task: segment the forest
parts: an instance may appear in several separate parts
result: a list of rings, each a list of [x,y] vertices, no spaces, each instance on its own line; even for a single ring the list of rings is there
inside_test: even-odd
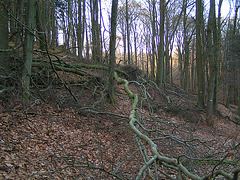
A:
[[[238,180],[240,176],[240,43],[240,0],[234,0],[71,0],[0,0],[0,162],[0,179],[143,179],[198,180],[219,179]]]

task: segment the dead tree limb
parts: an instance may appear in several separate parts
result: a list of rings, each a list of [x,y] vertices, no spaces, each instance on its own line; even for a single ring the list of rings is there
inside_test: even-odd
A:
[[[138,125],[140,123],[138,117],[137,118],[137,113],[138,95],[132,92],[129,87],[129,82],[125,79],[119,78],[116,72],[115,72],[114,76],[118,84],[124,84],[124,87],[125,91],[128,95],[132,102],[131,111],[129,117],[129,125],[132,130],[138,137],[146,142],[150,147],[150,149],[152,153],[152,158],[142,167],[137,176],[136,179],[141,179],[141,176],[146,169],[152,164],[156,161],[163,165],[165,164],[168,167],[177,170],[179,173],[179,175],[183,174],[189,178],[195,180],[202,180],[207,179],[210,177],[218,177],[216,176],[221,175],[223,176],[227,179],[232,180],[238,179],[238,174],[240,171],[239,167],[238,169],[237,169],[233,172],[234,176],[231,175],[221,170],[216,171],[208,174],[202,177],[201,177],[190,172],[178,159],[174,158],[170,158],[160,154],[157,148],[157,144],[155,144],[153,140],[147,135],[143,133],[139,130]]]

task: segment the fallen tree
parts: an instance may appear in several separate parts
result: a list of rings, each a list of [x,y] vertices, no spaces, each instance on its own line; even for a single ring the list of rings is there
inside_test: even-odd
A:
[[[129,124],[132,130],[136,135],[138,141],[144,141],[148,144],[152,154],[150,155],[145,154],[145,164],[139,171],[136,177],[137,180],[140,179],[147,169],[149,172],[149,176],[154,179],[149,168],[151,165],[155,165],[155,171],[164,174],[167,178],[172,179],[182,179],[184,176],[191,179],[196,180],[205,180],[215,178],[220,175],[227,179],[232,180],[238,180],[238,175],[240,172],[240,168],[237,168],[232,171],[232,175],[222,170],[215,170],[217,166],[221,164],[226,158],[231,156],[233,153],[232,151],[228,152],[222,160],[218,164],[214,166],[212,172],[201,177],[190,172],[181,162],[179,157],[178,159],[174,158],[170,158],[164,155],[161,155],[159,151],[158,152],[158,147],[156,143],[147,135],[141,132],[139,126],[146,132],[152,130],[147,130],[144,126],[140,121],[138,112],[137,107],[139,99],[138,100],[138,95],[132,92],[129,87],[129,82],[125,79],[119,78],[116,72],[115,72],[114,76],[118,84],[124,84],[124,88],[130,99],[132,103],[131,110],[129,117]],[[164,166],[171,169],[179,173],[175,177],[171,176],[164,172],[159,170],[158,166]],[[147,149],[146,145],[141,142],[142,147],[139,148]],[[156,180],[158,175],[156,172]],[[236,147],[240,146],[239,143]]]

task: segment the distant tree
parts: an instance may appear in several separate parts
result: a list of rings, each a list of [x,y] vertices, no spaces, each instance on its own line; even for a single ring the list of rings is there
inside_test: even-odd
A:
[[[83,49],[84,38],[85,22],[86,21],[85,12],[86,8],[85,10],[85,0],[78,0],[78,30],[77,34],[78,38],[78,59],[81,63],[83,57],[82,53]]]
[[[151,18],[150,11],[146,8],[143,7],[141,11],[141,14],[140,19],[143,26],[142,28],[143,28],[140,34],[138,35],[141,37],[140,48],[141,46],[142,56],[142,67],[146,73],[147,77],[149,74],[149,68],[151,68],[151,50],[152,52],[151,43],[152,38],[151,27]],[[145,44],[145,48],[144,46]],[[145,54],[144,52],[145,50]]]
[[[137,54],[138,48],[137,48],[139,44],[138,41],[140,39],[139,34],[140,20],[141,14],[143,10],[141,6],[141,3],[139,3],[134,0],[128,1],[130,0],[127,0],[123,2],[123,3],[118,9],[118,20],[117,18],[118,24],[118,29],[122,36],[123,46],[123,58],[124,64],[132,64],[136,65],[137,63]],[[133,53],[132,49],[134,49],[134,56],[133,58]],[[132,40],[131,38],[132,35]]]
[[[155,78],[155,64],[156,60],[155,59],[156,55],[155,57],[156,51],[156,38],[155,40],[156,36],[156,1],[154,0],[150,1],[152,2],[151,5],[149,0],[149,6],[152,7],[151,13],[151,17],[152,31],[152,49],[151,64],[151,76],[154,80]]]
[[[53,1],[45,0],[41,0],[43,1],[38,1],[36,4],[37,8],[36,9],[36,27],[38,39],[39,49],[43,49],[42,50],[46,48],[46,43],[48,43],[49,47],[54,48],[56,47],[57,43],[58,35],[56,22],[57,20],[55,16],[56,16],[56,11],[58,7],[55,7],[59,4]]]
[[[130,34],[129,19],[129,15],[128,6],[129,8],[128,0],[126,0],[126,24],[127,38],[127,42],[128,56],[128,62],[129,66],[131,63],[131,59],[130,44]]]
[[[169,50],[170,51],[169,47],[166,47],[165,52],[165,72],[164,81],[167,83],[171,82],[170,81],[170,54]],[[167,13],[166,16],[167,16],[166,20],[165,33],[166,31],[165,35],[166,33],[165,38],[165,45],[170,44],[168,41],[171,39],[169,39],[170,27],[170,21],[168,17],[169,17],[169,13]]]
[[[117,22],[118,30],[121,34],[122,35],[123,47],[123,60],[124,64],[127,64],[126,57],[126,52],[127,48],[126,45],[127,47],[126,36],[127,36],[126,33],[126,20],[125,16],[126,10],[125,11],[126,6],[123,6],[123,5],[119,7],[118,10]]]
[[[24,19],[24,1],[22,0],[19,3],[18,1],[17,8],[16,16],[18,19],[19,23],[16,24],[17,33],[16,35],[15,46],[19,46],[17,45],[21,44],[22,39],[23,35],[23,26],[22,26]]]
[[[72,52],[75,56],[76,54],[76,47],[75,49],[76,43],[75,35],[74,18],[74,8],[75,8],[73,4],[74,2],[72,0],[68,0],[68,4],[67,19],[68,17],[67,21],[68,23],[67,34],[68,38],[67,39],[68,41],[67,42],[69,47],[72,47],[70,52]]]
[[[66,16],[67,18],[67,12],[66,14],[68,4],[67,3],[65,0],[59,0],[55,2],[56,13],[58,18],[58,27],[61,31],[62,30],[63,35],[62,36],[63,39],[62,39],[64,47],[67,48],[70,46],[68,44],[69,40],[68,42],[67,27],[67,20]]]
[[[186,0],[183,6],[183,24],[184,44],[183,50],[184,48],[184,60],[183,79],[183,88],[186,92],[187,91],[189,90],[190,80],[190,74],[189,70],[190,60],[190,46],[192,39],[192,38],[195,33],[195,26],[193,26],[195,20],[188,16],[187,11],[188,1]]]
[[[228,59],[227,63],[229,72],[229,77],[227,77],[231,80],[227,82],[228,84],[228,93],[227,97],[226,106],[229,107],[230,105],[230,103],[232,103],[236,104],[237,99],[240,99],[236,97],[239,91],[238,78],[237,72],[239,69],[240,68],[236,68],[238,64],[237,62],[239,61],[239,36],[240,36],[239,33],[238,28],[239,24],[237,21],[238,11],[240,7],[236,0],[235,9],[234,19],[229,19],[229,26],[226,38],[227,38],[227,55]]]
[[[50,5],[51,8],[49,9],[51,9],[49,17],[50,21],[49,21],[51,25],[50,27],[51,29],[51,33],[50,44],[51,48],[53,48],[54,49],[57,45],[58,47],[58,28],[57,24],[56,11],[56,5],[54,1],[52,0],[51,0]]]
[[[92,29],[91,27],[92,33],[92,61],[95,62],[100,62],[100,57],[101,57],[100,53],[101,49],[100,40],[100,34],[99,17],[99,10],[98,1],[100,0],[90,0],[91,17]]]
[[[46,13],[47,13],[46,10],[45,4],[46,6],[46,0],[41,1],[37,2],[36,15],[36,28],[38,33],[39,45],[39,49],[43,50],[47,47],[45,47],[46,41],[45,41],[47,36],[46,33],[46,23],[47,25],[46,20],[47,20]]]
[[[215,69],[216,75],[214,85],[213,108],[213,112],[216,113],[218,108],[218,103],[219,83],[220,68],[221,50],[221,9],[223,1],[224,0],[219,0],[218,11],[218,15],[216,29],[215,40],[217,48],[216,49],[216,54]]]

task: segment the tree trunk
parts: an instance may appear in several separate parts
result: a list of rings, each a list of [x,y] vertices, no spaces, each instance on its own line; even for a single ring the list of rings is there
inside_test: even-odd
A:
[[[65,48],[68,49],[69,47],[69,39],[68,34],[67,25],[65,17],[65,13],[63,11],[61,15],[62,17],[63,31],[63,39],[65,40],[63,40]]]
[[[180,83],[179,81],[180,85],[179,83],[180,88],[183,88],[183,80],[184,76],[183,71],[183,57],[182,52],[180,46],[181,46],[179,43],[178,48],[178,68],[180,75],[180,81],[179,79]]]
[[[165,40],[165,44],[169,46],[167,48],[166,46],[165,53],[165,76],[164,81],[168,83],[170,83],[170,60],[169,49],[170,43],[168,42],[169,40],[169,21],[167,17],[166,20],[166,33]]]
[[[194,61],[195,57],[195,52],[196,54],[195,49],[195,40],[193,40],[192,45],[191,60],[191,88],[192,92],[195,92],[195,78],[196,80],[195,75],[195,59]]]
[[[135,66],[138,67],[137,56],[137,34],[136,30],[137,32],[136,28],[137,30],[137,26],[135,23],[134,34],[134,45],[135,57],[134,55],[135,59]]]
[[[112,9],[111,22],[111,26],[110,43],[110,48],[109,46],[110,51],[109,68],[109,76],[107,84],[108,97],[111,103],[116,103],[116,101],[114,97],[114,67],[116,63],[115,54],[116,36],[116,28],[117,14],[118,0],[113,0],[112,3]]]
[[[97,42],[98,46],[97,47],[98,49],[97,50],[100,64],[101,63],[105,62],[103,60],[103,37],[101,29],[102,25],[102,18],[103,20],[102,13],[102,7],[101,0],[99,0],[99,10],[100,16],[99,20],[100,18],[99,22],[100,21],[98,25],[98,34],[97,39],[98,37]]]
[[[38,33],[39,43],[39,49],[43,50],[45,49],[46,29],[46,15],[45,17],[46,11],[46,6],[45,8],[46,2],[44,1],[40,1],[37,3],[36,14],[36,28]]]
[[[183,89],[188,92],[189,88],[189,43],[188,41],[184,43],[184,71],[183,69],[184,73],[184,77],[183,81],[184,79],[183,85]]]
[[[152,21],[151,19],[152,27],[152,52],[151,67],[151,76],[154,80],[155,78],[155,57],[156,45],[155,41],[156,33],[156,26],[155,28],[156,20],[156,4],[155,0],[152,0]]]
[[[77,33],[78,43],[78,61],[81,62],[82,62],[82,49],[83,49],[82,45],[81,41],[82,43],[82,39],[84,35],[85,34],[81,32],[83,32],[83,26],[84,22],[82,16],[83,16],[82,13],[82,0],[78,0],[78,29]]]
[[[145,67],[146,71],[146,75],[148,79],[149,75],[149,50],[150,40],[150,36],[148,35],[146,36],[147,40],[146,42],[145,40],[145,45],[146,59],[147,57],[146,62],[146,69]]]
[[[26,22],[27,27],[25,30],[24,49],[23,54],[23,58],[25,61],[22,78],[23,82],[23,92],[24,98],[28,99],[29,97],[29,92],[30,80],[32,64],[33,47],[34,39],[35,22],[36,10],[36,1],[34,0],[28,0],[28,5],[27,9]]]
[[[20,0],[18,4],[19,9],[18,7],[17,11],[18,17],[20,23],[17,23],[17,35],[15,43],[15,46],[18,46],[21,42],[20,43],[21,39],[21,38],[23,35],[23,28],[21,24],[23,24],[23,20],[24,6],[24,0]]]
[[[218,36],[219,33],[217,32],[216,19],[215,4],[215,0],[211,0],[210,3],[210,9],[208,25],[207,34],[207,44],[209,56],[209,65],[210,71],[209,75],[210,75],[209,79],[208,90],[207,114],[210,115],[214,112],[214,97],[216,98],[217,94],[217,88],[215,87],[216,83],[217,85],[216,80],[217,82],[216,77],[218,73],[218,62],[217,64],[218,59],[219,45],[218,46],[219,41]],[[217,98],[216,100],[215,98],[215,103],[217,103]]]
[[[205,78],[203,66],[203,54],[202,39],[203,23],[203,4],[202,0],[197,0],[196,3],[196,59],[197,71],[198,89],[198,105],[202,108],[204,108],[205,104]]]
[[[160,0],[160,41],[158,47],[158,58],[157,69],[157,73],[156,82],[159,87],[162,87],[164,82],[164,50],[164,30],[165,14],[165,0]]]
[[[238,114],[240,117],[240,87],[238,90]],[[240,78],[238,76],[238,88],[240,85]]]
[[[141,49],[141,54],[140,52],[141,56],[141,66],[142,66],[141,70],[144,72],[145,71],[144,62],[144,56],[143,49]]]
[[[235,74],[231,77],[233,82],[229,82],[229,89],[227,103],[228,108],[231,99],[232,93],[234,97],[233,100],[232,98],[234,104],[237,104],[237,102],[236,102],[238,98],[237,99],[239,88],[239,86],[237,89],[238,82],[237,78],[237,74],[238,68],[237,70],[236,65],[239,64],[235,61],[237,60],[236,57],[234,57],[236,53],[235,41],[237,29],[237,22],[238,10],[240,7],[237,3],[236,3],[234,19],[233,26],[232,36],[231,39],[231,53],[230,57],[231,61],[230,68],[231,73]]]
[[[124,56],[123,58],[125,59],[123,59],[124,63],[125,66],[127,62],[126,61],[126,43],[127,45],[126,40],[126,35],[124,31],[122,33],[123,39],[124,53],[123,57]]]
[[[83,32],[87,29],[86,24],[86,2],[87,1],[83,0],[83,17],[82,22],[83,20],[82,25],[82,36],[81,40],[83,40],[79,43],[81,43],[81,47],[83,51],[84,48],[84,33],[86,32]],[[82,54],[82,50],[81,52]]]
[[[8,7],[12,7],[10,8],[9,9],[10,13],[13,15],[13,16],[8,16],[10,17],[9,18],[9,29],[10,41],[14,40],[15,36],[14,38],[17,29],[16,28],[17,23],[14,18],[15,17],[12,17],[15,16],[16,16],[16,15],[18,7],[19,8],[17,4],[13,1],[8,1],[4,4],[7,5],[8,3]]]
[[[91,0],[91,13],[92,29],[92,61],[95,62],[99,61],[100,57],[99,50],[100,47],[99,34],[98,15],[98,0]]]
[[[72,21],[71,15],[72,17],[72,8],[71,4],[72,2],[71,0],[67,0],[68,3],[66,4],[68,4],[67,9],[68,7],[67,14],[67,44],[68,46],[66,47],[71,47],[70,42],[71,37],[72,39],[71,35],[71,32],[73,28],[72,26],[72,22],[71,19]],[[69,49],[69,53],[70,51],[72,49]]]
[[[216,45],[217,49],[216,54],[215,71],[216,73],[214,89],[213,106],[213,112],[216,113],[218,108],[218,99],[219,83],[219,72],[220,66],[221,50],[221,8],[223,0],[219,0],[218,13],[217,27],[215,35],[217,35],[218,36],[214,38],[216,42]]]
[[[184,57],[184,61],[183,78],[183,89],[186,91],[190,90],[189,89],[189,51],[190,37],[188,37],[187,30],[188,32],[187,27],[187,12],[186,14],[187,6],[187,1],[184,1],[183,8],[183,31],[184,37],[183,41]]]
[[[57,45],[58,47],[58,28],[56,24],[55,9],[56,8],[55,5],[54,1],[51,1],[51,29],[52,33],[51,38],[51,48],[54,49]]]
[[[8,16],[7,12],[3,6],[7,4],[7,1],[5,0],[0,0],[0,15],[1,19],[0,24],[0,37],[1,41],[0,46],[0,50],[4,50],[2,51],[0,51],[0,75],[5,76],[9,74],[10,72],[10,65],[8,59],[8,53],[3,51],[6,49],[8,49]],[[3,84],[6,86],[6,85],[4,82]],[[0,82],[1,82],[0,84],[2,84],[1,80]],[[2,88],[1,85],[0,88]]]
[[[86,56],[87,60],[90,60],[90,51],[89,53],[90,49],[89,44],[88,32],[88,28],[86,25]],[[85,21],[85,23],[86,23],[86,22]]]
[[[131,63],[131,59],[130,44],[130,36],[129,21],[128,6],[128,0],[126,0],[126,18],[127,32],[127,39],[128,53],[128,65],[132,64]]]

